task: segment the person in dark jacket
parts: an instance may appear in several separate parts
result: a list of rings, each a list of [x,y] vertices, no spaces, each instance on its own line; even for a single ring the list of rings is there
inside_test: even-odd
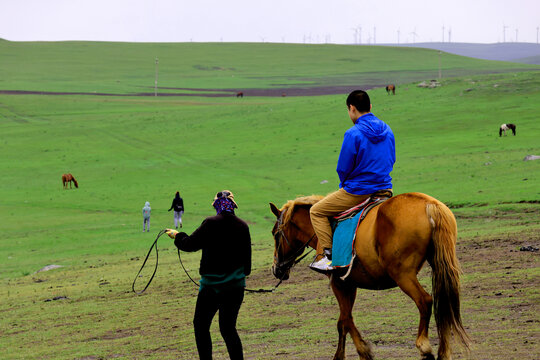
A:
[[[167,234],[174,239],[175,246],[180,250],[190,252],[202,250],[199,272],[201,276],[200,285],[193,322],[198,353],[201,360],[212,359],[212,343],[210,333],[210,327],[214,316],[219,310],[219,325],[221,334],[224,340],[231,360],[243,360],[242,344],[236,329],[237,317],[244,297],[245,279],[251,272],[251,239],[248,225],[243,220],[236,216],[234,210],[237,206],[231,191],[225,190],[217,193],[212,204],[218,214],[207,218],[202,223],[191,235],[171,229],[167,229]]]
[[[179,192],[177,191],[173,200],[170,208],[168,211],[174,210],[174,221],[175,227],[177,230],[179,226],[182,227],[182,216],[184,212],[184,205],[183,200],[180,196]]]
[[[310,267],[314,270],[323,273],[333,269],[331,265],[332,231],[328,217],[336,215],[357,205],[378,191],[385,190],[391,193],[392,189],[392,179],[390,175],[396,159],[394,134],[389,126],[374,115],[371,111],[372,106],[368,94],[362,90],[356,90],[350,93],[346,101],[349,117],[354,125],[349,129],[345,133],[336,169],[340,179],[339,190],[329,194],[311,207],[310,214],[311,222],[318,239],[317,255]]]

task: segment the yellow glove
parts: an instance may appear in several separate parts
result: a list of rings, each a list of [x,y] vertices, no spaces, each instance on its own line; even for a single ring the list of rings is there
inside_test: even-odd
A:
[[[173,229],[166,229],[166,233],[170,238],[175,239],[176,234],[180,233],[179,232]]]

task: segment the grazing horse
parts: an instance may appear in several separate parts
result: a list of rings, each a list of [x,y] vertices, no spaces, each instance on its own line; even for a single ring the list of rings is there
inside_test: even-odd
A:
[[[237,92],[236,95],[237,99],[239,97],[243,98],[244,95],[243,92]]]
[[[356,257],[349,275],[343,281],[338,269],[329,274],[331,287],[339,304],[340,314],[337,325],[339,340],[334,360],[345,360],[345,346],[347,332],[351,336],[361,360],[374,359],[370,347],[362,338],[353,321],[352,310],[358,288],[381,290],[398,287],[414,301],[420,313],[420,319],[416,343],[422,359],[435,360],[428,336],[429,324],[433,306],[439,339],[438,360],[451,360],[451,332],[468,348],[468,337],[462,325],[460,313],[460,266],[456,254],[457,227],[455,218],[449,208],[433,197],[420,193],[406,193],[391,198],[371,210],[357,228],[355,246]],[[275,277],[285,280],[289,278],[289,272],[296,259],[309,247],[316,249],[317,239],[312,226],[309,213],[311,206],[323,197],[316,195],[288,201],[280,210],[270,202],[271,210],[277,219],[272,231],[275,240],[274,261],[271,269]],[[432,295],[428,294],[417,279],[417,274],[427,260],[432,269]]]
[[[66,190],[69,182],[69,187],[72,188],[72,183],[71,185],[72,181],[76,188],[78,188],[78,184],[76,180],[71,173],[67,173],[69,174],[63,174],[62,177],[63,188]]]
[[[504,135],[506,136],[506,132],[507,130],[511,130],[514,136],[516,135],[516,125],[514,124],[502,124],[500,127],[499,132],[499,136],[501,137],[504,131]]]
[[[390,94],[391,91],[393,95],[395,95],[395,91],[396,89],[395,85],[391,84],[389,85],[387,85],[386,88],[387,94]]]

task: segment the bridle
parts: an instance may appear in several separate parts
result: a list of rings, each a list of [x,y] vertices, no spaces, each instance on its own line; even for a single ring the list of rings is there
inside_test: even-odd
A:
[[[276,240],[277,245],[276,250],[274,257],[274,265],[278,268],[284,268],[289,271],[292,267],[298,263],[313,251],[315,249],[312,249],[306,253],[307,254],[302,255],[306,248],[310,245],[311,241],[315,238],[316,234],[314,233],[306,243],[302,244],[302,246],[295,250],[293,254],[289,257],[282,261],[280,261],[279,256],[283,241],[277,241],[276,235],[282,237],[289,247],[292,248],[291,243],[287,237],[284,230],[283,215],[283,211],[279,217],[277,221],[277,228],[275,233],[273,234]],[[299,226],[291,220],[288,222],[297,228],[297,229],[302,230]]]

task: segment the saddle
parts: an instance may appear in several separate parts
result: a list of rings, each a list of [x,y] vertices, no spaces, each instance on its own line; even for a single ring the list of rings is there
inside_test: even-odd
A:
[[[361,203],[339,214],[331,219],[333,234],[332,259],[332,267],[337,268],[348,268],[347,273],[341,277],[344,280],[349,274],[353,262],[356,255],[354,248],[354,244],[356,235],[356,231],[361,221],[365,218],[369,211],[388,199],[392,196],[392,192],[388,190],[383,190],[375,193]]]

